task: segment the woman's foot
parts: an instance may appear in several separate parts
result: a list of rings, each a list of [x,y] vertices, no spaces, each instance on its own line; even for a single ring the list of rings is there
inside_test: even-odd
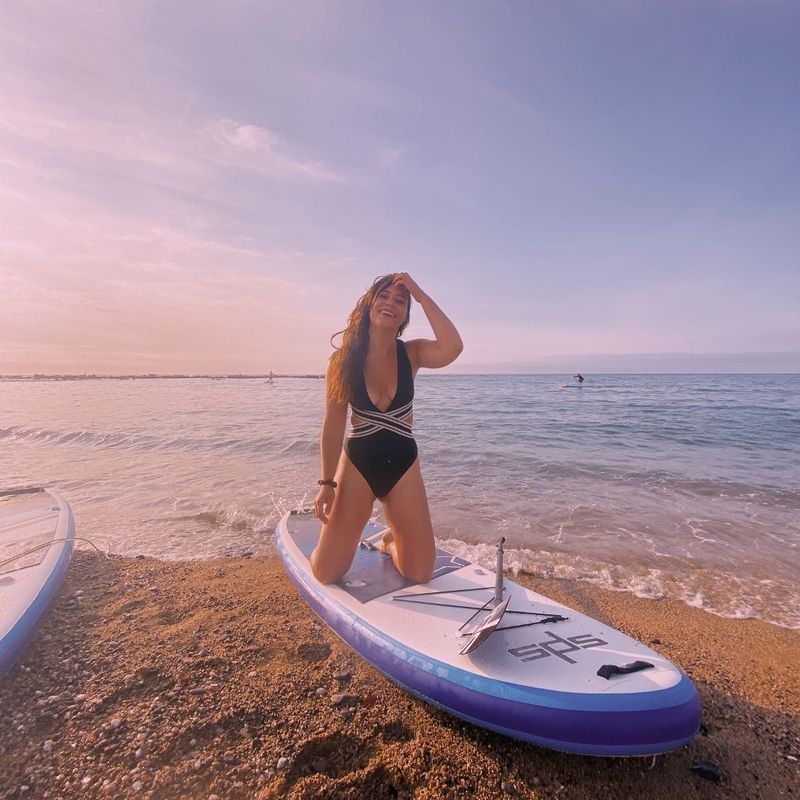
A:
[[[394,535],[391,529],[387,529],[384,533],[377,547],[379,551],[386,555],[391,555],[390,546],[394,541]]]
[[[394,539],[391,529],[387,528],[362,539],[360,543],[365,549],[378,551],[382,553],[389,554],[388,547]]]

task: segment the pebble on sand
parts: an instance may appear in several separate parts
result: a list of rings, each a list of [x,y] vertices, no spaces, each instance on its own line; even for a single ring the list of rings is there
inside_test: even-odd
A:
[[[331,704],[335,706],[348,706],[357,704],[359,701],[359,697],[351,694],[334,694],[331,698]]]

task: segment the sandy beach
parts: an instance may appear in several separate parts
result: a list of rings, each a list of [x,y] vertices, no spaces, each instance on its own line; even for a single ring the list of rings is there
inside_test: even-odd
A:
[[[703,704],[703,728],[691,746],[656,758],[590,758],[553,752],[478,729],[409,696],[369,666],[331,633],[299,598],[276,560],[270,558],[180,562],[112,557],[76,552],[67,580],[33,644],[0,685],[0,798],[41,798],[291,798],[555,798],[783,798],[800,796],[800,693],[796,681],[800,633],[755,621],[724,619],[670,600],[647,600],[574,582],[534,580],[526,584],[623,630],[677,662],[696,682]],[[700,760],[718,767],[719,781],[699,775],[690,768]]]

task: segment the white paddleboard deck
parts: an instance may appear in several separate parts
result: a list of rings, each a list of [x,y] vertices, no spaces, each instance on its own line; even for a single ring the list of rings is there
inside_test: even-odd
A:
[[[313,577],[308,559],[319,537],[320,524],[310,512],[291,512],[280,521],[276,536],[278,549],[291,579],[311,606],[341,638],[391,679],[433,704],[483,727],[556,749],[595,755],[645,755],[671,750],[692,740],[699,726],[700,706],[694,685],[681,670],[658,653],[602,623],[508,580],[504,581],[507,610],[496,630],[474,652],[460,655],[469,636],[491,612],[496,573],[439,550],[433,579],[424,585],[414,585],[398,573],[388,556],[360,547],[349,573],[337,584],[323,585]],[[366,537],[378,529],[370,523],[364,533]]]
[[[0,563],[19,556],[0,566],[0,675],[4,674],[13,664],[30,641],[67,571],[74,544],[74,525],[71,511],[67,503],[56,494],[40,488],[0,490]]]

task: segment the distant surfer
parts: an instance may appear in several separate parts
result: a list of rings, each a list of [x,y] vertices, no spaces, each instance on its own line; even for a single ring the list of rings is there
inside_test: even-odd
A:
[[[310,559],[314,576],[323,583],[336,582],[348,571],[376,499],[382,500],[384,514],[389,527],[379,548],[391,557],[398,570],[413,582],[423,583],[430,579],[435,561],[434,536],[412,428],[412,405],[414,394],[414,377],[420,368],[441,368],[453,362],[464,348],[458,330],[432,299],[424,293],[408,273],[402,272],[379,277],[358,301],[348,320],[341,346],[331,355],[326,374],[325,410],[321,436],[321,460],[322,476],[314,503],[315,514],[323,522],[319,542]],[[399,338],[408,324],[412,297],[422,308],[436,338],[404,341]],[[351,429],[345,440],[348,405],[351,409]]]
[[[574,376],[580,386],[584,381],[584,377],[579,373]]]
[[[273,383],[273,371],[270,371],[267,383]]]

